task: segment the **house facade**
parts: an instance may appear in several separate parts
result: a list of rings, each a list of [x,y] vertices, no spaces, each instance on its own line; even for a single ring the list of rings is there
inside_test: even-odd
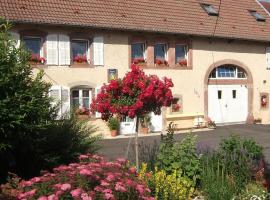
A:
[[[97,95],[102,85],[112,79],[122,77],[129,71],[132,63],[139,65],[148,74],[155,74],[161,78],[165,76],[172,79],[174,86],[172,90],[174,98],[172,106],[163,110],[162,115],[158,116],[152,115],[152,132],[161,131],[169,122],[173,121],[178,129],[204,125],[209,118],[217,123],[223,124],[232,123],[252,123],[257,120],[265,124],[270,122],[269,96],[270,86],[270,17],[258,3],[252,0],[228,1],[220,3],[213,1],[157,1],[151,8],[151,1],[108,1],[104,2],[89,0],[82,2],[44,0],[40,1],[1,1],[0,15],[14,23],[11,33],[18,43],[26,46],[32,53],[31,61],[34,72],[44,69],[44,79],[52,84],[50,95],[62,103],[59,116],[72,109],[80,108],[83,114],[87,114],[92,98]],[[132,120],[123,118],[122,133],[132,133],[135,127]],[[104,132],[108,132],[106,126],[102,121],[99,113],[89,114],[96,124],[104,125]],[[142,6],[146,9],[144,13],[139,12]]]

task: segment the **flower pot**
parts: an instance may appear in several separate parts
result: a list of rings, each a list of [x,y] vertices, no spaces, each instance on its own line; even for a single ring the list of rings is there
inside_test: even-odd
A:
[[[118,131],[116,130],[111,130],[111,135],[112,137],[116,137],[118,135]]]
[[[142,127],[141,130],[143,134],[148,134],[149,132],[149,128],[147,127]]]

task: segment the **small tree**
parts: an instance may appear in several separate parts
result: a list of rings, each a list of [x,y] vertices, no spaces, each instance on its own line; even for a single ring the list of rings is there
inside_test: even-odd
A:
[[[113,80],[107,85],[105,85],[101,88],[101,92],[98,94],[96,99],[93,99],[91,106],[92,111],[96,111],[101,113],[102,119],[107,121],[113,114],[120,116],[127,116],[133,119],[133,118],[137,117],[136,130],[138,133],[138,124],[139,118],[146,114],[150,114],[152,111],[156,114],[161,114],[161,108],[164,106],[170,106],[173,100],[172,93],[170,88],[174,86],[171,80],[165,77],[161,80],[155,75],[146,75],[137,65],[132,65],[131,71],[126,74],[123,79]]]

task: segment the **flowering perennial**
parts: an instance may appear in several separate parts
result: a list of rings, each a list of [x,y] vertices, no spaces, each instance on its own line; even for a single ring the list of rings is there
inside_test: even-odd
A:
[[[59,200],[64,199],[87,200],[97,199],[100,200],[124,200],[128,199],[133,200],[154,200],[154,198],[150,196],[151,191],[149,189],[141,179],[139,179],[137,172],[132,169],[134,168],[129,169],[125,159],[119,159],[114,162],[107,162],[102,157],[95,155],[80,155],[80,163],[73,163],[66,166],[65,165],[55,168],[53,173],[46,173],[42,176],[33,178],[27,181],[20,181],[16,189],[12,189],[11,193],[16,194],[16,198],[20,200],[32,200],[36,199],[41,200]]]
[[[182,66],[187,66],[187,60],[185,59],[181,59],[181,61],[180,59],[178,63]]]
[[[142,116],[150,112],[154,112],[156,114],[161,114],[161,106],[170,106],[172,102],[173,98],[172,93],[170,88],[174,86],[171,80],[165,77],[161,81],[157,76],[153,75],[146,75],[137,65],[132,65],[131,72],[128,72],[123,79],[111,80],[109,84],[105,85],[101,88],[101,92],[97,96],[97,98],[92,100],[91,108],[94,113],[96,111],[102,114],[102,119],[107,120],[114,114],[118,114],[132,118],[136,116]]]
[[[145,59],[143,58],[134,58],[132,61],[133,64],[145,63]]]

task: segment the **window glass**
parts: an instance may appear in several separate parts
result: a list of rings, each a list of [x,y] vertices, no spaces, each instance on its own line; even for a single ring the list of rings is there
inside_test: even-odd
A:
[[[75,89],[77,90],[72,90],[72,95],[71,99],[72,107],[77,108],[85,108],[89,110],[90,106],[90,90],[88,89]]]
[[[154,54],[155,60],[158,59],[158,60],[162,60],[162,61],[166,60],[166,55],[167,51],[166,44],[156,44],[154,48]]]
[[[144,59],[145,44],[143,43],[135,43],[137,44],[132,44],[131,48],[132,52],[132,59]]]
[[[187,46],[185,45],[176,45],[175,49],[176,59],[176,63],[178,63],[178,62],[187,58]]]
[[[214,9],[212,5],[206,4],[201,4],[203,8],[208,14],[209,15],[217,16],[218,14],[218,12]]]
[[[236,90],[232,90],[232,95],[233,99],[236,99]]]
[[[24,38],[23,39],[23,40],[25,44],[25,46],[31,53],[39,56],[40,55],[41,43],[41,38],[35,37],[26,37]]]
[[[73,59],[73,61],[78,62],[87,62],[87,58],[86,58],[88,46],[88,42],[85,40],[73,40],[71,44]]]
[[[236,67],[218,67],[218,77],[222,77],[226,78],[231,77],[229,78],[233,77],[232,78],[236,76]]]
[[[222,91],[220,90],[218,90],[218,99],[222,99]]]
[[[244,70],[240,68],[237,68],[237,78],[246,78],[246,74]]]

